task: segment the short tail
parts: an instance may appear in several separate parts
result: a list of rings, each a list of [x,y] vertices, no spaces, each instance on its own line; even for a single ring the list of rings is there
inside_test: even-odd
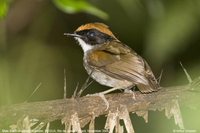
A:
[[[160,87],[158,85],[154,86],[152,86],[148,84],[149,85],[141,84],[137,84],[138,89],[143,93],[148,93],[156,91],[158,91]]]

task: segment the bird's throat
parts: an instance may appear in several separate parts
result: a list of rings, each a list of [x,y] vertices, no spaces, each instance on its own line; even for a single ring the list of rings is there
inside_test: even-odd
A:
[[[79,42],[79,44],[82,48],[85,54],[85,52],[92,49],[93,47],[93,46],[86,43],[84,43],[86,42],[81,39],[77,37],[74,38]]]

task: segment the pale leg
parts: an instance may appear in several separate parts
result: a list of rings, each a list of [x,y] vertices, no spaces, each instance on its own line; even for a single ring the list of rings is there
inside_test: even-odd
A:
[[[105,94],[104,95],[109,93],[113,91],[121,89],[121,87],[114,87],[110,89],[105,91],[99,93]]]

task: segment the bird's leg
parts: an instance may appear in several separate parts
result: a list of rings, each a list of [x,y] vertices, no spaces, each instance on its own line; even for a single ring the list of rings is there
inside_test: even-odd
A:
[[[106,109],[104,110],[108,110],[109,106],[109,103],[105,97],[104,93],[103,93],[99,92],[101,93],[89,94],[86,96],[99,96],[104,102],[106,106]]]
[[[109,107],[109,103],[105,97],[105,94],[107,94],[113,91],[120,89],[119,87],[114,87],[110,89],[96,94],[100,97],[101,97],[101,99],[105,102],[106,106],[106,111]]]
[[[124,93],[128,93],[134,95],[132,97],[135,101],[136,99],[135,92],[136,86],[131,86],[129,87],[128,87],[124,89]],[[133,90],[131,90],[132,87]]]
[[[121,87],[114,87],[110,89],[105,91],[99,93],[105,94],[104,95],[109,93],[113,91],[121,89]]]
[[[135,86],[131,86],[124,88],[124,93],[131,93],[135,91]],[[133,90],[132,91],[132,89],[133,89]]]
[[[109,103],[105,97],[106,96],[102,93],[96,93],[91,96],[99,96],[104,102],[106,106],[106,109],[105,110],[107,111],[109,107]]]
[[[109,106],[109,103],[105,97],[105,94],[107,94],[113,91],[120,89],[119,87],[116,87],[112,88],[108,90],[101,92],[90,95],[87,96],[99,96],[104,102],[106,106],[106,110],[108,110]]]

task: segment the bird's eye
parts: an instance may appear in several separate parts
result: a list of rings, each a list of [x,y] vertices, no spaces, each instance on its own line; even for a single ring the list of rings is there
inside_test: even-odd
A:
[[[87,35],[89,37],[94,37],[95,35],[95,33],[93,32],[88,32]]]

